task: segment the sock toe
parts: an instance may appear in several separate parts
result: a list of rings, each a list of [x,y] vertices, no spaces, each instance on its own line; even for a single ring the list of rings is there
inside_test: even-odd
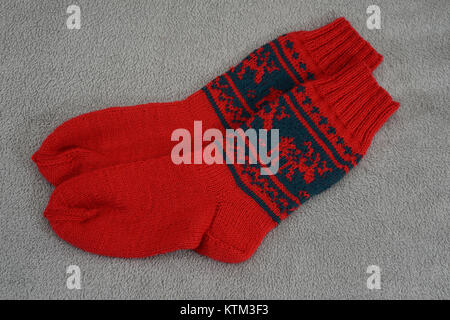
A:
[[[94,167],[94,165],[105,158],[101,155],[92,151],[79,148],[75,148],[59,153],[44,152],[41,148],[33,154],[32,158],[41,173],[52,185],[56,186],[69,179],[81,174],[82,173],[89,170],[90,167]]]

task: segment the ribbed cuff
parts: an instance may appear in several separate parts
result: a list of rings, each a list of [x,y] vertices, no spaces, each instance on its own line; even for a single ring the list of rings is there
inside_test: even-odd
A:
[[[387,120],[398,108],[400,104],[394,101],[387,91],[380,86],[372,75],[370,71],[366,66],[362,65],[351,66],[332,77],[323,80],[315,81],[314,86],[315,90],[324,101],[327,106],[327,112],[335,121],[338,127],[337,130],[346,140],[357,148],[359,152],[365,153],[371,142],[374,135]]]
[[[339,71],[352,61],[363,62],[372,72],[381,62],[383,57],[365,40],[361,37],[358,33],[345,18],[341,17],[331,23],[313,31],[301,31],[290,34],[297,41],[301,47],[305,48],[316,65],[326,74],[333,74]]]

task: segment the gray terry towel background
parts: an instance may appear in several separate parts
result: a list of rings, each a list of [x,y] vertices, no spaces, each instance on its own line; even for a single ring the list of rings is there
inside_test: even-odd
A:
[[[449,139],[450,1],[218,1],[32,1],[2,0],[0,6],[0,188],[0,298],[295,298],[450,298]],[[374,73],[377,79],[401,105],[376,136],[366,157],[348,176],[332,188],[308,202],[267,236],[254,256],[243,264],[231,265],[217,262],[190,251],[180,251],[144,259],[114,259],[86,253],[60,240],[52,231],[42,214],[53,188],[42,178],[30,157],[49,133],[65,120],[83,113],[112,106],[182,99],[237,63],[253,50],[281,34],[300,29],[310,30],[328,23],[343,15],[384,57],[384,61]],[[70,265],[79,265],[82,275],[82,290],[66,289],[66,268]],[[68,30],[66,26],[67,8],[71,3],[81,6],[81,30]],[[366,9],[371,3],[381,7],[382,30],[368,30]],[[381,267],[381,290],[369,290],[366,286],[368,265]]]

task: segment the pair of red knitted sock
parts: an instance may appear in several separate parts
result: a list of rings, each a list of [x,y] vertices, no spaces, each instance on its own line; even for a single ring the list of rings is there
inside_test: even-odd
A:
[[[61,238],[86,251],[104,255],[122,257],[144,257],[180,249],[193,249],[214,259],[227,262],[238,262],[248,259],[255,251],[266,234],[305,201],[340,180],[363,156],[377,130],[398,107],[386,91],[379,86],[371,74],[382,58],[351,26],[343,17],[317,30],[293,32],[282,36],[256,50],[236,66],[184,100],[171,103],[152,103],[130,107],[115,107],[82,115],[65,122],[47,137],[33,159],[46,179],[56,186],[44,214],[54,230]],[[273,149],[279,152],[279,170],[268,175],[262,173],[266,166],[263,162],[236,164],[174,164],[170,156],[174,144],[171,140],[172,131],[179,128],[192,129],[195,120],[202,121],[203,129],[216,128],[223,132],[227,129],[279,129],[279,143]],[[196,148],[193,153],[202,153],[202,148]],[[248,149],[252,149],[251,142],[246,141]]]

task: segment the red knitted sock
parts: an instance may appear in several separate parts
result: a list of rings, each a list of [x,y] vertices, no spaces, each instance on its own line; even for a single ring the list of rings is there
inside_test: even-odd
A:
[[[262,175],[260,170],[268,170],[261,162],[250,164],[174,165],[169,156],[108,167],[80,175],[57,186],[46,209],[45,214],[56,233],[65,240],[82,249],[99,254],[122,257],[142,257],[179,249],[193,249],[212,258],[227,262],[240,262],[250,257],[259,245],[266,233],[312,196],[321,192],[339,180],[361,160],[377,130],[399,106],[376,82],[366,67],[362,65],[344,71],[333,77],[311,82],[298,86],[274,101],[266,104],[242,126],[242,130],[253,129],[279,129],[279,170],[272,175]],[[207,93],[213,97],[210,103],[219,104],[221,95],[212,95],[207,88]]]
[[[364,63],[372,70],[380,63],[382,58],[352,27],[343,17],[325,26],[313,31],[300,31],[284,35],[256,50],[234,68],[212,81],[205,87],[184,100],[170,103],[153,103],[131,107],[116,107],[85,114],[72,119],[59,126],[43,143],[40,149],[34,154],[33,159],[46,179],[55,185],[82,173],[112,165],[153,158],[169,154],[173,144],[170,141],[171,133],[178,128],[192,129],[194,120],[201,120],[204,130],[211,128],[238,128],[263,104],[301,83],[320,78],[327,74],[333,74],[345,66],[354,62]]]

